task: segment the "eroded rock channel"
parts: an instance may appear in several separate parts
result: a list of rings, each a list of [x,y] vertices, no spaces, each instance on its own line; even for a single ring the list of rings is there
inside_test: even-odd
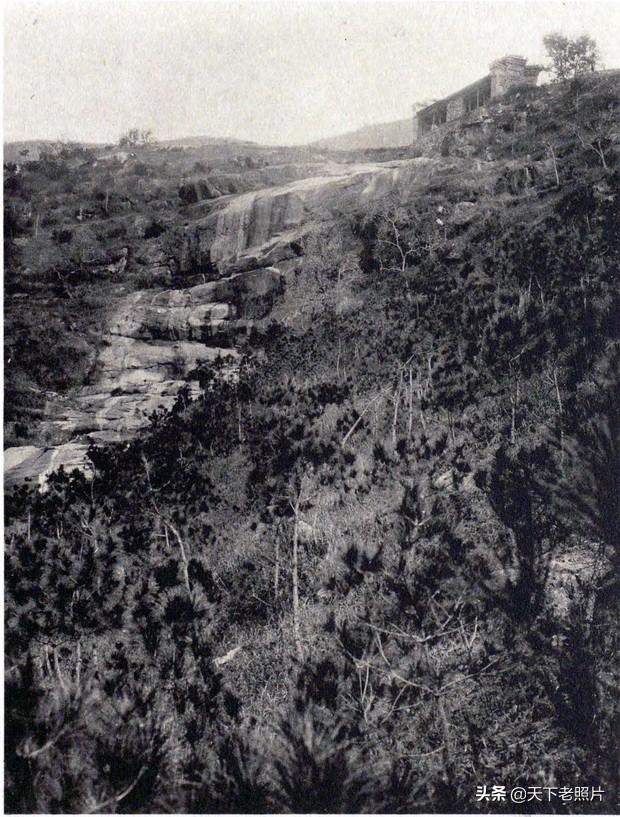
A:
[[[27,480],[37,480],[42,486],[51,472],[62,466],[67,470],[90,470],[87,451],[90,444],[127,440],[148,424],[150,415],[158,409],[170,409],[182,387],[188,386],[193,397],[201,390],[192,375],[199,363],[224,359],[233,365],[237,354],[231,343],[236,333],[246,331],[267,315],[271,301],[283,290],[283,275],[274,267],[250,271],[182,290],[138,291],[124,298],[112,317],[96,361],[94,383],[71,395],[58,395],[48,401],[41,430],[50,441],[49,447],[21,446],[5,450],[5,482],[8,486]]]
[[[409,190],[428,182],[438,169],[438,159],[421,158],[373,164],[342,165],[340,175],[315,176],[275,187],[221,199],[206,217],[197,212],[186,228],[186,239],[193,258],[205,258],[220,278],[186,289],[137,291],[123,298],[111,317],[96,361],[92,383],[71,394],[53,396],[47,403],[40,431],[48,443],[45,447],[26,445],[5,450],[5,483],[7,487],[29,480],[44,485],[50,473],[62,465],[66,470],[89,469],[88,445],[126,440],[148,424],[150,415],[157,409],[170,409],[182,387],[187,386],[195,397],[200,387],[191,374],[199,363],[225,357],[233,364],[236,356],[234,337],[268,316],[270,304],[284,289],[284,276],[275,265],[298,254],[300,240],[316,219],[323,219],[356,203],[377,200],[396,190]]]

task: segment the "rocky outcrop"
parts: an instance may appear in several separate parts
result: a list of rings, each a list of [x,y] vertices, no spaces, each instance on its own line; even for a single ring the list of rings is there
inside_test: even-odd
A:
[[[283,277],[271,264],[298,255],[303,234],[318,220],[393,193],[408,194],[446,170],[445,162],[430,157],[381,163],[329,166],[323,174],[240,195],[214,199],[206,216],[190,221],[179,236],[137,219],[130,235],[132,256],[151,270],[168,269],[173,253],[178,270],[214,279],[185,290],[141,291],[127,296],[115,311],[97,359],[93,383],[74,394],[48,402],[43,430],[52,447],[41,450],[29,446],[8,454],[6,474],[8,484],[29,476],[37,479],[61,462],[86,469],[85,454],[88,443],[130,438],[158,408],[169,409],[187,382],[194,395],[199,387],[191,372],[202,362],[225,356],[232,365],[236,352],[231,348],[234,334],[265,318],[283,287]]]
[[[148,268],[158,271],[166,264],[176,273],[186,275],[203,274],[208,280],[279,264],[300,254],[303,237],[315,222],[393,193],[409,195],[447,169],[439,158],[420,157],[382,162],[351,164],[324,163],[311,167],[320,174],[236,195],[228,195],[190,205],[185,214],[189,220],[183,227],[168,230],[164,242],[144,242],[133,251],[135,260]],[[455,159],[451,163],[451,170],[470,166],[472,161]]]
[[[206,179],[201,179],[196,181],[183,184],[179,189],[178,194],[182,202],[187,205],[196,203],[203,200],[208,200],[216,198],[222,195],[221,191]]]
[[[102,385],[99,391],[85,389],[79,395],[55,401],[47,410],[49,419],[43,424],[51,441],[58,445],[64,445],[67,440],[86,440],[90,443],[118,442],[129,438],[148,424],[150,416],[157,410],[170,409],[174,403],[184,382],[179,380],[163,380],[159,382],[136,383],[123,386],[115,386],[112,391],[104,391]],[[195,398],[200,392],[198,384],[192,381],[188,385],[191,397]]]
[[[88,446],[84,444],[72,444],[55,447],[43,448],[32,446],[22,446],[10,448],[4,451],[4,480],[6,488],[28,481],[35,481],[40,487],[44,487],[50,474],[62,467],[68,471],[78,470],[89,474],[91,470],[90,462],[86,455]]]
[[[183,290],[139,291],[126,297],[113,315],[95,364],[94,383],[66,396],[55,395],[47,403],[41,431],[51,445],[45,448],[26,446],[9,449],[5,452],[5,486],[10,486],[28,480],[44,485],[49,474],[61,465],[67,470],[77,469],[89,474],[88,446],[93,443],[116,442],[128,439],[147,424],[154,411],[171,409],[182,388],[189,388],[189,397],[196,397],[201,392],[195,371],[201,363],[225,360],[229,372],[234,371],[235,349],[216,346],[211,342],[225,324],[247,328],[255,318],[266,315],[274,298],[283,291],[283,276],[276,268],[264,268]]]
[[[108,336],[97,360],[98,375],[96,384],[69,395],[55,397],[47,403],[45,411],[46,418],[41,425],[41,433],[51,444],[44,448],[29,446],[6,449],[5,454],[5,488],[29,480],[44,486],[48,475],[61,465],[68,471],[76,469],[88,474],[91,469],[87,455],[88,445],[129,440],[142,428],[147,426],[154,411],[171,409],[183,388],[189,388],[189,397],[194,398],[200,394],[200,388],[192,373],[200,363],[223,359],[232,366],[237,355],[235,349],[219,349],[195,342],[179,341],[161,341],[154,343],[118,336]]]
[[[189,224],[186,229],[185,244],[192,249],[184,254],[199,268],[208,268],[222,276],[276,264],[299,254],[299,243],[305,233],[316,220],[380,198],[390,193],[407,193],[431,180],[442,167],[441,160],[423,157],[414,159],[378,163],[339,165],[339,175],[330,174],[302,179],[283,185],[223,198],[215,201],[209,214]]]
[[[99,354],[97,362],[98,372],[98,387],[108,388],[116,392],[120,390],[131,390],[135,387],[172,380],[186,380],[189,374],[200,362],[213,361],[223,355],[233,357],[236,353],[232,350],[223,350],[206,346],[202,343],[182,341],[165,341],[150,343],[131,338],[118,336],[106,336],[104,347]]]
[[[112,319],[109,330],[111,334],[130,338],[157,339],[162,338],[208,342],[226,332],[247,328],[248,321],[264,318],[269,312],[274,298],[282,292],[284,284],[282,275],[276,268],[268,267],[195,286],[185,290],[169,290],[161,292],[142,291],[135,293],[127,298]]]

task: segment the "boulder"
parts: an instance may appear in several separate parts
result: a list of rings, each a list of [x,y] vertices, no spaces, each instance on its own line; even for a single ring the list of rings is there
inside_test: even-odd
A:
[[[183,203],[187,205],[196,203],[203,200],[208,200],[220,197],[222,193],[218,188],[206,179],[201,179],[197,181],[184,184],[179,188],[178,194]]]
[[[476,207],[475,202],[463,201],[456,204],[450,218],[451,222],[456,225],[463,226],[473,221],[476,215]]]

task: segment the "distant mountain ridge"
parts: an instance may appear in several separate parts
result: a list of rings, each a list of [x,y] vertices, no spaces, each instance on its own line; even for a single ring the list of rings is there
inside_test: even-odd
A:
[[[411,144],[413,139],[412,117],[395,121],[365,126],[354,131],[312,142],[310,146],[323,149],[334,150],[347,150],[370,149],[407,146]]]
[[[246,147],[250,148],[255,147],[263,147],[263,145],[254,141],[230,137],[208,136],[191,136],[187,137],[183,137],[167,139],[158,139],[154,141],[158,145],[171,146],[198,147],[212,145],[229,145]]]
[[[390,122],[370,125],[342,134],[313,141],[304,145],[299,145],[289,148],[296,151],[319,150],[336,150],[341,151],[404,147],[410,145],[413,139],[413,128],[412,117]],[[279,146],[229,137],[192,136],[167,139],[154,139],[152,147],[176,147],[187,148],[216,147],[225,149],[268,151]],[[63,140],[34,139],[32,140],[8,141],[4,143],[4,161],[18,162],[38,159],[42,151],[50,151]],[[74,144],[96,150],[114,146],[112,142],[81,142],[74,140],[66,140],[66,144]]]

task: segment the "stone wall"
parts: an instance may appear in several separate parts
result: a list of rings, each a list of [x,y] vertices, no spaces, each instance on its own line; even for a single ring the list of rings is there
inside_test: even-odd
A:
[[[520,56],[510,55],[497,60],[492,63],[490,67],[491,83],[491,96],[493,97],[501,95],[507,91],[511,86],[525,82],[526,68],[526,59]]]

